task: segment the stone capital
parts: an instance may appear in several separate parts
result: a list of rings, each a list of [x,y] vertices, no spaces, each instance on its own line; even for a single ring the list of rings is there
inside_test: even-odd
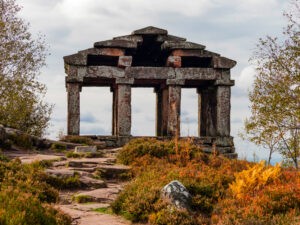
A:
[[[185,79],[167,79],[166,82],[167,85],[176,85],[180,86],[185,84]]]
[[[70,83],[66,83],[66,88],[67,92],[73,91],[77,89],[78,89],[79,92],[83,91],[82,90],[82,84],[77,82],[76,83],[74,82],[68,82]]]
[[[116,78],[116,84],[127,84],[131,85],[134,84],[134,78]]]
[[[215,86],[234,86],[235,82],[234,80],[215,80],[214,85]]]

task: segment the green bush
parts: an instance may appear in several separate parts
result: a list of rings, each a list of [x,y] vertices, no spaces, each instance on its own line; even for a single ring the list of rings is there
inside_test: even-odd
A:
[[[92,197],[88,195],[75,195],[77,196],[73,196],[72,199],[74,201],[78,203],[84,203],[91,202],[93,201],[93,197]]]
[[[71,152],[67,152],[66,155],[67,158],[80,158],[84,157],[84,153],[79,153]]]
[[[12,144],[13,144],[22,148],[27,149],[32,149],[33,147],[33,142],[31,136],[27,134],[23,133],[21,134],[10,134],[8,138],[11,140]]]
[[[68,189],[72,189],[81,188],[82,186],[82,182],[80,181],[80,177],[78,174],[74,174],[74,176],[68,177],[64,177],[48,176],[46,180],[47,183],[56,188],[60,190]]]
[[[51,149],[55,150],[55,151],[59,152],[63,151],[67,149],[67,146],[65,144],[59,143],[54,143],[51,145]]]

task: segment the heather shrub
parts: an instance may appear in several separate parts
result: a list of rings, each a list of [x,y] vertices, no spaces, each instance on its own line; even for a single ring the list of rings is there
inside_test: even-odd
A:
[[[0,197],[0,224],[7,225],[33,224],[40,225],[56,225],[54,224],[62,225],[66,225],[71,224],[71,220],[69,216],[65,215],[49,206],[43,204],[37,196],[31,193],[26,192],[18,187],[14,187],[10,186],[10,187],[1,188]]]
[[[241,171],[241,172],[236,174],[235,177],[236,178],[234,182],[230,185],[230,188],[233,193],[237,198],[241,198],[245,196],[246,195],[255,195],[257,191],[258,191],[267,185],[278,180],[280,175],[281,175],[281,168],[279,164],[273,167],[274,166],[266,166],[265,160],[260,162],[250,168],[246,170]]]
[[[118,156],[119,161],[131,165],[134,178],[124,189],[112,205],[113,212],[120,214],[132,221],[149,223],[156,225],[179,224],[190,224],[194,225],[207,224],[228,224],[258,225],[267,224],[272,225],[295,224],[300,215],[300,172],[278,166],[266,166],[264,162],[252,163],[241,160],[230,160],[221,156],[204,154],[200,149],[192,145],[190,141],[185,142],[181,141],[159,141],[155,139],[136,139],[125,146]],[[188,190],[192,196],[191,211],[179,210],[172,207],[160,198],[162,188],[172,180],[179,180]]]
[[[149,222],[152,224],[206,224],[210,217],[216,204],[221,197],[225,195],[230,183],[234,181],[234,173],[248,167],[245,162],[234,165],[236,161],[214,156],[210,156],[203,153],[199,147],[192,145],[190,141],[185,142],[181,141],[177,142],[158,141],[154,139],[138,139],[129,143],[120,153],[118,157],[120,161],[129,163],[135,176],[131,183],[126,186],[124,190],[118,197],[116,201],[112,204],[112,208],[115,213],[121,214],[132,221],[137,222]],[[172,180],[178,180],[182,182],[192,195],[192,206],[193,212],[178,210],[174,208],[170,211],[168,204],[162,202],[160,197],[161,189]],[[158,151],[164,151],[162,154]]]
[[[59,192],[46,182],[48,175],[43,172],[43,166],[37,162],[30,164],[21,164],[20,160],[13,160],[11,161],[0,161],[0,224],[7,225],[32,224],[39,224],[48,225],[57,224],[66,225],[71,224],[71,220],[69,216],[63,214],[59,211],[51,207],[48,203],[53,203],[57,201]]]
[[[219,223],[226,224],[297,224],[295,222],[300,215],[300,180],[299,171],[293,171],[289,169],[282,169],[277,165],[274,167],[266,167],[263,163],[259,163],[248,169],[237,174],[236,175],[237,180],[230,186],[230,191],[227,192],[226,198],[219,202],[218,208],[215,212],[215,217]],[[240,181],[244,179],[244,183]]]
[[[180,141],[175,140],[167,141],[158,140],[154,138],[137,138],[139,139],[134,139],[124,146],[122,150],[119,153],[117,157],[120,163],[127,165],[134,163],[138,159],[144,156],[149,156],[152,158],[167,158],[170,162],[185,163],[192,159],[198,158],[204,160],[205,160],[206,156],[202,151],[202,150],[199,146],[193,145],[191,140],[186,141],[178,140]]]
[[[74,143],[82,144],[85,145],[92,145],[93,143],[92,139],[87,137],[82,136],[70,135],[68,136],[64,136],[64,137],[61,141],[69,142]]]

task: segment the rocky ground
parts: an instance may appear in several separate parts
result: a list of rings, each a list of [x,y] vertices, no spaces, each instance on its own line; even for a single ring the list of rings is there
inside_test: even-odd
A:
[[[41,153],[33,153],[18,151],[6,153],[11,157],[14,158],[18,157],[23,163],[30,163],[36,161],[48,160],[52,161],[52,165],[46,169],[47,173],[53,176],[63,178],[78,176],[81,188],[72,188],[60,191],[60,200],[56,207],[60,209],[71,216],[73,220],[72,225],[127,225],[131,223],[116,215],[106,213],[96,212],[96,209],[100,209],[105,210],[116,197],[126,184],[124,178],[129,170],[130,168],[126,166],[116,164],[116,155],[119,148],[115,149],[105,149],[100,151],[104,154],[99,158],[68,158],[62,153],[45,152]]]

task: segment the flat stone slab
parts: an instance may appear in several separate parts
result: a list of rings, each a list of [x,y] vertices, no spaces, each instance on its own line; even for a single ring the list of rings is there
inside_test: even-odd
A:
[[[104,180],[95,179],[87,176],[83,176],[81,177],[80,178],[80,182],[84,185],[88,187],[97,188],[106,188],[107,186],[106,182],[102,181]]]
[[[22,154],[22,156],[18,157],[21,161],[22,163],[27,164],[32,163],[36,161],[43,161],[47,160],[52,161],[59,161],[63,159],[65,157],[53,155],[36,154],[28,154],[26,155]]]
[[[96,189],[91,191],[87,191],[81,192],[75,195],[75,197],[78,196],[87,196],[91,197],[91,202],[108,203],[109,203],[113,202],[116,198],[117,196],[123,188],[123,186],[121,185],[116,185],[108,184],[108,187],[106,188]]]
[[[77,153],[81,153],[92,152],[96,152],[97,150],[97,146],[76,146],[74,152]]]
[[[47,169],[44,171],[48,174],[53,176],[65,178],[74,176],[75,174],[79,174],[81,176],[93,176],[89,173],[81,171],[73,170],[69,168],[63,168],[57,169],[57,168],[55,169]]]
[[[57,208],[70,215],[73,220],[72,224],[81,225],[109,225],[107,224],[114,225],[130,225],[131,223],[123,218],[118,216],[114,215],[103,214],[95,212],[82,211],[77,209],[74,209],[72,205],[60,205],[55,208]]]
[[[115,164],[113,165],[100,165],[99,164],[98,169],[100,169],[102,173],[105,178],[110,179],[118,178],[119,176],[120,175],[127,172],[131,169],[129,166]]]

